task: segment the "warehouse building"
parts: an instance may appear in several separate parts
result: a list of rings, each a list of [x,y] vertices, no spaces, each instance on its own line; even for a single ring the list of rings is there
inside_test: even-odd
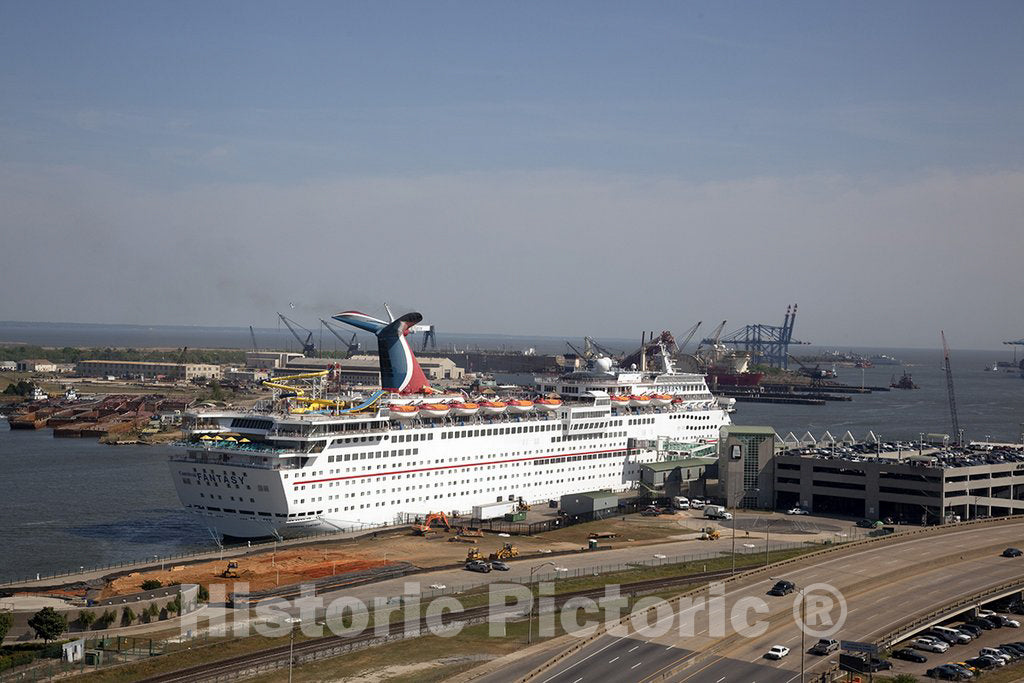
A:
[[[211,364],[132,361],[84,360],[77,363],[77,373],[82,376],[103,377],[111,376],[119,378],[152,378],[183,379],[187,381],[198,378],[219,379],[221,375],[220,365]]]
[[[17,370],[21,372],[28,372],[51,373],[57,372],[57,364],[51,361],[43,359],[24,359],[17,362]]]

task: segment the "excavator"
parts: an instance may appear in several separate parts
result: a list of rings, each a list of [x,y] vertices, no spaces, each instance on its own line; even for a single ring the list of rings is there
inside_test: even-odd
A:
[[[431,526],[434,521],[439,522],[444,526],[445,530],[450,532],[452,530],[447,515],[443,512],[437,512],[428,514],[423,524],[417,524],[411,525],[414,533],[424,536],[434,531]]]
[[[710,540],[712,541],[720,539],[720,532],[717,528],[711,527],[705,527],[700,529],[700,536],[697,538],[700,540]]]
[[[219,576],[226,579],[236,579],[240,578],[240,574],[238,571],[239,566],[238,562],[233,560],[228,562],[227,566],[223,572],[221,572]]]

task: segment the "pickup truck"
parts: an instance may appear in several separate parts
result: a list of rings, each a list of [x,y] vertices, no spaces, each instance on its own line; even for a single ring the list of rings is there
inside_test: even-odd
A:
[[[814,655],[827,655],[838,650],[840,645],[838,641],[834,639],[822,638],[811,648],[810,653]]]

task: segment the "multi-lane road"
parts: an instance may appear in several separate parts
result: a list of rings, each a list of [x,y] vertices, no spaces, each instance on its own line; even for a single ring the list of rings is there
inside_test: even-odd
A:
[[[802,634],[793,610],[798,594],[779,597],[765,595],[774,581],[766,575],[754,575],[725,584],[724,609],[728,626],[718,635],[706,609],[699,606],[675,612],[661,623],[650,619],[651,629],[618,634],[605,634],[531,677],[541,683],[632,683],[638,681],[665,680],[698,683],[789,683],[800,679]],[[1024,558],[1009,559],[998,556],[1003,547],[1022,545],[1024,521],[965,528],[863,546],[858,550],[786,564],[783,577],[805,590],[816,584],[829,584],[843,599],[815,589],[807,600],[808,620],[821,631],[841,620],[842,600],[847,608],[844,622],[833,638],[848,640],[871,641],[914,616],[964,596],[1021,577]],[[745,612],[745,623],[763,622],[762,632],[754,635],[738,634],[729,621],[740,599],[762,599],[768,613]],[[763,658],[770,647],[777,644],[791,648],[790,654],[777,662]],[[807,674],[822,670],[828,658],[804,655]],[[680,635],[679,624],[693,622],[693,632]],[[806,635],[803,648],[810,648],[815,638]]]

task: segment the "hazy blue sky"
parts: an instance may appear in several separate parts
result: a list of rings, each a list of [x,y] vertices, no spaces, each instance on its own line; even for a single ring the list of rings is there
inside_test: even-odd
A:
[[[800,302],[797,336],[825,345],[935,346],[942,327],[957,347],[989,347],[1024,334],[1024,2],[560,2],[0,2],[0,319],[274,326],[274,311],[296,303],[295,317],[307,321],[353,306],[378,313],[381,300],[420,311],[444,331],[635,337],[640,329],[687,329],[695,320],[780,323],[787,302]]]

